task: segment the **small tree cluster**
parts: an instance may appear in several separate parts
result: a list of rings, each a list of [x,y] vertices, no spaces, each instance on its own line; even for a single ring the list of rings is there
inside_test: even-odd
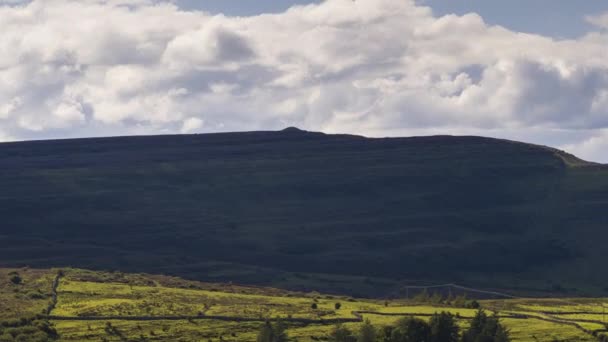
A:
[[[430,293],[425,289],[412,298],[413,300],[420,303],[443,304],[447,305],[451,305],[455,307],[472,308],[476,309],[480,308],[480,304],[475,300],[471,300],[467,299],[466,295],[462,295],[454,297],[450,294],[445,298],[440,292],[436,292]]]
[[[284,323],[280,322],[273,324],[266,322],[260,329],[257,338],[257,342],[288,342],[288,336],[286,332],[286,327]]]
[[[393,326],[386,326],[379,329],[375,328],[368,320],[363,324],[356,335],[349,329],[342,325],[336,326],[330,335],[329,340],[333,342],[459,342],[459,330],[452,315],[448,313],[442,312],[442,313],[433,315],[429,323],[419,319],[413,318],[405,318],[400,320]]]
[[[481,341],[486,342],[509,342],[510,340],[508,330],[500,323],[497,315],[489,316],[483,310],[479,310],[471,322],[470,328],[462,335],[462,342],[476,342]]]
[[[442,312],[442,313],[433,315],[429,323],[431,331],[431,342],[457,342],[459,337],[459,329],[452,315],[448,313]]]
[[[405,318],[398,321],[395,327],[390,332],[391,334],[389,340],[386,335],[384,339],[390,342],[416,342],[431,341],[431,328],[429,324],[422,320],[414,318]]]

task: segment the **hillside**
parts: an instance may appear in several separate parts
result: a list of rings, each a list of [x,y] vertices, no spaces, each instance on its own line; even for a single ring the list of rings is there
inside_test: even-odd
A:
[[[445,312],[452,314],[461,332],[467,329],[477,312],[471,305],[480,306],[489,314],[495,314],[508,329],[514,342],[597,341],[608,332],[608,325],[603,309],[607,302],[601,299],[510,299],[474,301],[464,299],[461,295],[452,297],[431,296],[406,299],[370,300],[321,294],[317,292],[307,293],[290,292],[269,288],[238,286],[230,284],[204,283],[157,275],[95,272],[77,269],[45,270],[23,269],[0,269],[0,341],[199,341],[254,342],[259,329],[267,322],[282,322],[291,341],[326,341],[337,323],[357,332],[366,320],[379,329],[395,325],[399,320],[412,317],[427,321],[436,313]],[[18,276],[19,282],[11,281]]]
[[[381,296],[398,293],[402,284],[451,282],[465,285],[540,294],[547,290],[560,295],[598,295],[608,291],[608,273],[604,271],[608,254],[608,168],[587,162],[550,148],[488,138],[443,136],[410,138],[374,139],[344,135],[329,135],[290,129],[283,131],[26,142],[0,144],[0,265],[8,267],[73,267],[168,274],[204,281],[231,281],[303,290],[310,289],[361,296]]]

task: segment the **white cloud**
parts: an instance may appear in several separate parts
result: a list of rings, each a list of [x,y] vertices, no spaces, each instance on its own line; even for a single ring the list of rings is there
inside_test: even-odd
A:
[[[608,129],[604,129],[593,132],[578,142],[571,144],[567,144],[561,147],[584,159],[589,160],[600,160],[607,161],[606,154],[608,150]]]
[[[608,121],[608,34],[600,29],[577,40],[554,40],[547,37],[514,32],[498,26],[489,26],[478,14],[435,16],[429,8],[417,5],[411,0],[327,0],[320,4],[294,7],[283,13],[244,17],[213,16],[201,11],[183,11],[168,1],[144,0],[38,0],[24,2],[0,1],[0,124],[2,136],[16,139],[111,134],[151,134],[205,131],[276,129],[289,125],[329,132],[347,132],[378,136],[424,133],[467,133],[512,138],[567,147],[593,159],[608,161],[600,146]],[[605,15],[587,19],[599,27],[606,28]]]
[[[193,117],[185,120],[183,122],[180,132],[183,133],[193,133],[199,131],[204,125],[204,121],[198,118]]]
[[[593,16],[588,16],[585,18],[587,22],[591,23],[591,24],[604,29],[608,29],[608,12],[599,15]]]

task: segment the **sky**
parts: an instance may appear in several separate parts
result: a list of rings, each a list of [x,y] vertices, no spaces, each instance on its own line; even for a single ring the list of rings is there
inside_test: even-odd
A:
[[[351,133],[375,137],[442,134],[491,136],[554,146],[591,161],[608,162],[608,1],[541,0],[327,0],[323,1],[267,0],[0,0],[0,141],[127,135],[190,133],[254,130],[275,130],[290,126],[329,133]]]

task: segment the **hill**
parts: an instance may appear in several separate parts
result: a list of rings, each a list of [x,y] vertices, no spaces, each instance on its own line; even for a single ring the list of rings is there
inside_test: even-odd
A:
[[[608,292],[607,250],[608,226],[608,168],[580,160],[561,151],[545,147],[488,138],[447,136],[375,139],[345,135],[329,135],[292,129],[276,132],[252,132],[173,136],[129,137],[27,142],[0,144],[0,265],[10,267],[72,267],[169,274],[197,280],[241,282],[302,290],[311,289],[362,296],[381,296],[397,293],[403,284],[451,282],[473,286],[538,294],[547,291],[563,295],[596,295]]]
[[[0,269],[0,341],[237,341],[241,342],[254,341],[260,328],[268,322],[282,322],[292,341],[326,341],[335,325],[339,323],[357,333],[364,321],[369,321],[379,330],[394,325],[401,319],[412,317],[427,321],[436,313],[445,312],[452,314],[461,332],[467,329],[477,312],[471,305],[480,306],[490,314],[496,314],[509,331],[513,342],[594,341],[605,338],[608,326],[603,310],[606,301],[599,299],[512,299],[473,301],[465,300],[461,297],[442,297],[435,292],[431,297],[419,296],[412,299],[370,300],[310,293],[290,292],[276,289],[190,281],[172,277],[143,274],[108,273],[77,269],[45,270],[23,269]]]

